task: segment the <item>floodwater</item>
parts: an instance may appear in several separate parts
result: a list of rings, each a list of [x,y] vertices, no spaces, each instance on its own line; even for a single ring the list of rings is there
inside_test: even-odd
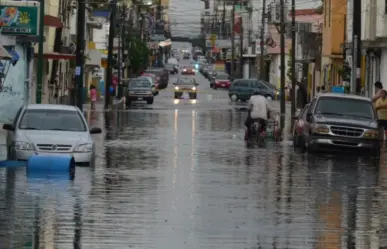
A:
[[[47,248],[122,249],[127,248],[150,249],[207,249],[211,248],[234,249],[299,248],[344,248],[375,249],[387,246],[387,213],[386,200],[387,190],[386,165],[384,154],[378,162],[354,155],[311,155],[295,153],[290,142],[276,143],[270,142],[263,148],[246,148],[243,139],[243,124],[246,114],[242,104],[231,104],[226,91],[209,89],[207,80],[198,75],[200,93],[197,101],[187,100],[174,101],[171,86],[157,97],[153,105],[135,104],[129,110],[105,112],[99,110],[85,112],[90,126],[103,127],[103,134],[93,135],[97,146],[97,162],[95,168],[81,167],[77,168],[75,181],[71,182],[63,180],[47,180],[33,181],[27,178],[23,169],[0,169],[0,249],[19,248]],[[273,105],[278,108],[279,104],[273,100]]]

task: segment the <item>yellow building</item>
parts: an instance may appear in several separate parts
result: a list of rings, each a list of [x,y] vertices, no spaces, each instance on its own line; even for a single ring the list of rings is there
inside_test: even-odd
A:
[[[323,20],[322,27],[323,32],[322,37],[321,76],[322,74],[321,85],[325,85],[329,89],[333,85],[341,84],[342,80],[340,74],[344,60],[343,51],[341,44],[345,42],[346,28],[346,22],[347,0],[340,1],[332,0],[323,0]]]

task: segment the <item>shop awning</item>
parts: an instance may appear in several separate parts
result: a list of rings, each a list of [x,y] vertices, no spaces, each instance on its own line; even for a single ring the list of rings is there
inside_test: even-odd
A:
[[[0,45],[0,60],[10,60],[12,59],[12,55],[8,52],[6,48],[3,47],[5,46]]]
[[[44,59],[61,60],[72,60],[76,58],[77,57],[73,54],[66,54],[54,52],[48,52],[43,54]],[[39,54],[35,53],[35,57],[39,56],[37,55]]]
[[[50,27],[61,28],[63,27],[63,25],[60,19],[60,18],[50,15],[45,15],[44,18],[44,26]]]

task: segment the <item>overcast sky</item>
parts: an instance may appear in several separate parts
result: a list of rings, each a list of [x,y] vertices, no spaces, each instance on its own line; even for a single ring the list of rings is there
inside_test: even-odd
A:
[[[170,0],[169,15],[170,15],[171,29],[173,35],[183,36],[187,36],[191,37],[196,36],[200,34],[200,15],[204,10],[204,2],[197,0]],[[296,0],[296,8],[299,9],[316,8],[321,4],[322,0]],[[250,0],[253,1],[253,7],[258,15],[255,15],[254,19],[260,20],[259,19],[262,4],[262,0]],[[268,4],[273,1],[267,0]],[[212,2],[210,6],[212,12]]]

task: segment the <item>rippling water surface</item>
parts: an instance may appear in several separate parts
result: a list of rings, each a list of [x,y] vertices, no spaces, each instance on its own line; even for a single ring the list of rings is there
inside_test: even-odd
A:
[[[59,180],[52,181],[27,179],[23,169],[0,169],[0,248],[82,248],[105,249],[136,248],[143,249],[220,248],[224,249],[279,248],[380,248],[387,245],[386,218],[386,166],[384,154],[379,162],[352,155],[311,155],[295,153],[289,143],[277,144],[270,142],[263,148],[246,148],[243,141],[243,123],[246,113],[228,102],[227,92],[208,89],[206,81],[198,75],[202,91],[196,104],[186,99],[174,104],[171,91],[162,92],[153,106],[137,105],[128,110],[107,112],[99,111],[85,113],[90,125],[104,128],[104,134],[94,136],[97,147],[97,163],[95,168],[78,167],[74,182]],[[5,154],[3,146],[0,151]]]

